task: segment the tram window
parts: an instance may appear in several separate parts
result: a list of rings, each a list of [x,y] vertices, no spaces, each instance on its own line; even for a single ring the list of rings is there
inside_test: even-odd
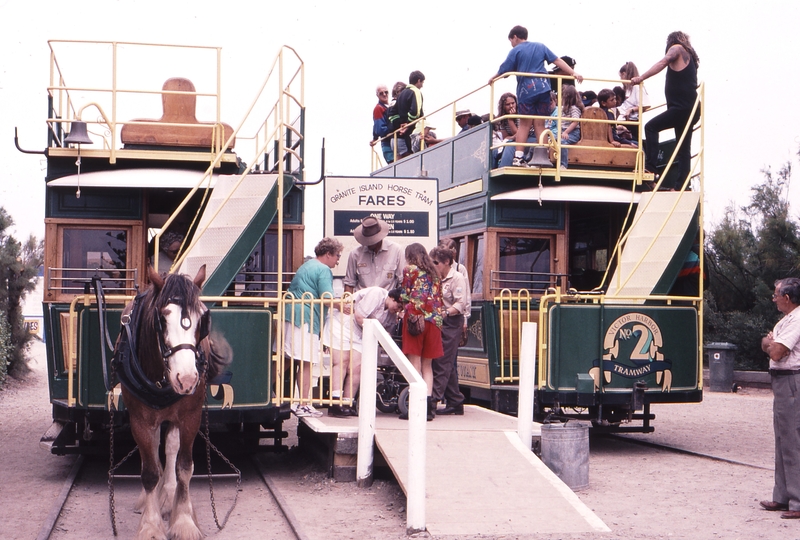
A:
[[[594,254],[594,268],[600,271],[605,271],[608,266],[608,249],[597,249]]]
[[[277,257],[277,233],[269,230],[258,243],[237,275],[228,290],[228,294],[247,296],[261,296],[267,293],[277,291],[277,272],[278,268]],[[283,263],[284,291],[291,279],[291,256],[293,245],[291,231],[285,231],[283,246]]]
[[[106,290],[120,292],[126,287],[129,231],[122,229],[92,229],[64,228],[62,232],[62,292],[79,293],[83,292],[85,282],[95,276],[103,277]]]
[[[515,290],[526,289],[536,291],[543,291],[552,284],[550,239],[544,238],[534,238],[504,237],[498,237],[499,245],[499,270],[493,280],[492,287],[498,289],[508,289]]]
[[[474,264],[472,270],[472,283],[473,281],[472,295],[478,298],[483,295],[483,288],[484,258],[485,244],[483,235],[478,235],[475,239],[475,249]]]

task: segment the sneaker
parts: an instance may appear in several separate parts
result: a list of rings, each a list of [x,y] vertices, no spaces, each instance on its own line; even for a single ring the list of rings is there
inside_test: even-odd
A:
[[[524,159],[515,156],[512,161],[511,167],[521,167],[526,168],[528,167],[528,163],[524,161]]]
[[[323,413],[315,408],[309,404],[305,404],[298,406],[294,413],[298,417],[311,417],[315,418],[322,417]]]

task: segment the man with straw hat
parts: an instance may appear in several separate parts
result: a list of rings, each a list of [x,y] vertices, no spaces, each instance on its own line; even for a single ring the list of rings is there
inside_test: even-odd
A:
[[[404,257],[402,248],[387,238],[390,228],[386,222],[373,216],[366,216],[354,231],[354,236],[360,246],[349,254],[345,277],[343,281],[345,292],[354,292],[367,287],[376,286],[389,290],[393,289],[398,286],[404,263]]]

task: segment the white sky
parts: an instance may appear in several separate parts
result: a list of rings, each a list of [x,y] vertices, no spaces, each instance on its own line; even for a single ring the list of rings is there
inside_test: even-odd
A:
[[[645,2],[624,5],[615,13],[597,11],[596,2],[561,1],[545,16],[547,4],[437,2],[412,3],[402,10],[397,4],[354,1],[225,2],[152,0],[84,0],[73,2],[0,0],[0,149],[4,165],[0,171],[0,202],[17,222],[14,232],[20,241],[30,233],[43,237],[44,156],[21,154],[13,146],[13,128],[18,126],[21,147],[41,151],[46,143],[46,88],[49,76],[48,39],[128,41],[223,46],[223,121],[235,126],[241,118],[225,114],[251,101],[280,45],[291,45],[306,62],[306,180],[319,178],[319,146],[326,139],[328,175],[369,175],[371,124],[375,85],[407,80],[409,72],[417,68],[425,73],[425,107],[428,112],[486,83],[510,50],[506,35],[515,23],[528,27],[530,40],[543,42],[558,55],[569,55],[577,60],[576,70],[586,77],[615,79],[622,63],[633,60],[642,72],[663,56],[666,34],[677,29],[689,34],[700,58],[699,78],[706,83],[706,224],[719,220],[727,204],[746,205],[750,187],[762,180],[761,168],[777,169],[788,160],[796,165],[800,138],[800,109],[794,94],[800,90],[800,41],[797,30],[800,2],[767,0],[751,5],[698,1]],[[306,199],[307,253],[322,235],[322,191],[313,188]],[[653,103],[663,102],[664,72],[646,82]],[[489,99],[466,103],[475,113],[486,113]],[[789,195],[797,216],[800,190],[796,179]],[[598,91],[608,84],[589,82],[578,88]],[[449,125],[438,134],[450,135]]]

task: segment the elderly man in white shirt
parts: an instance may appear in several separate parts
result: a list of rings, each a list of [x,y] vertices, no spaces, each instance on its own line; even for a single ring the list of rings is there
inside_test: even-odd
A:
[[[772,500],[761,501],[760,505],[768,511],[783,511],[781,519],[800,519],[800,278],[786,278],[775,282],[775,291],[772,297],[777,309],[785,315],[775,326],[773,330],[762,339],[762,348],[770,357],[770,374],[774,399],[773,410],[773,423],[775,435],[775,479]]]

